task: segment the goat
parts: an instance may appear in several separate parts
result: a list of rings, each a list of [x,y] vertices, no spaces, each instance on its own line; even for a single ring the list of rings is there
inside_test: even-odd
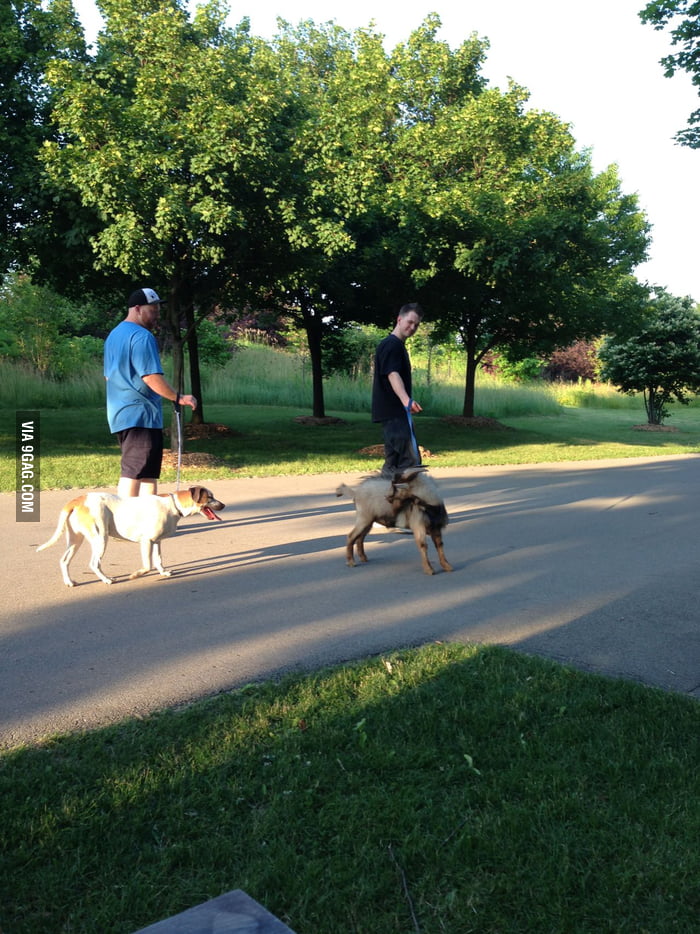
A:
[[[442,531],[448,523],[447,512],[434,480],[425,472],[425,468],[411,468],[388,479],[381,476],[369,476],[354,488],[342,483],[336,490],[336,496],[348,495],[354,500],[356,509],[356,522],[347,537],[346,558],[349,567],[357,566],[354,559],[355,549],[360,562],[367,563],[364,545],[365,538],[374,522],[389,527],[410,528],[420,551],[423,571],[430,575],[435,573],[427,554],[426,535],[430,536],[436,548],[441,567],[446,571],[453,571],[444,554]]]

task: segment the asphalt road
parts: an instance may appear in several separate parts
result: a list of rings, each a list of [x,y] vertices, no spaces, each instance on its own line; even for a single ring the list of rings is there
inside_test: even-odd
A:
[[[56,733],[93,728],[291,671],[302,671],[435,640],[495,643],[615,677],[624,677],[700,698],[700,602],[697,519],[700,490],[700,458],[691,456],[512,467],[431,470],[444,496],[450,518],[444,544],[454,572],[424,576],[412,536],[373,530],[367,540],[368,564],[351,569],[344,564],[344,539],[353,522],[353,503],[334,494],[337,483],[359,478],[338,475],[211,482],[211,489],[227,506],[222,522],[182,519],[176,536],[163,542],[164,560],[174,577],[125,579],[139,564],[138,545],[111,541],[103,563],[107,573],[120,579],[109,587],[87,569],[88,549],[84,546],[71,564],[77,587],[65,588],[58,568],[63,542],[37,555],[34,548],[51,536],[61,507],[76,491],[43,491],[40,522],[16,522],[15,494],[1,494],[3,595],[0,617],[0,747],[10,747]]]

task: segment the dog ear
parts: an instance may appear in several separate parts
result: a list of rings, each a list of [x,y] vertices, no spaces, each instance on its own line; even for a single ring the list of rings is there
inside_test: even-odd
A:
[[[199,505],[207,502],[208,498],[206,490],[201,486],[195,486],[189,488],[189,492],[192,498],[193,502]]]

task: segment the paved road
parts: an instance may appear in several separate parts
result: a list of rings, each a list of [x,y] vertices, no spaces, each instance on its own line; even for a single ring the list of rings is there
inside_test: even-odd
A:
[[[700,697],[700,604],[698,524],[700,461],[697,455],[508,468],[433,469],[451,516],[444,543],[455,572],[424,576],[412,537],[373,530],[366,543],[370,563],[350,570],[344,565],[343,540],[353,521],[353,503],[334,494],[338,481],[357,478],[337,475],[211,482],[214,493],[228,505],[220,524],[198,519],[182,520],[177,535],[163,543],[164,559],[175,576],[102,584],[87,569],[87,548],[77,554],[72,566],[79,587],[64,588],[59,571],[60,544],[37,555],[34,549],[51,535],[60,508],[74,493],[43,492],[40,523],[16,523],[14,495],[0,494],[4,607],[0,615],[0,747],[30,742],[48,734],[95,727],[292,670],[300,671],[434,640],[498,643],[613,676],[620,676]],[[111,542],[104,561],[107,573],[122,577],[138,566],[138,545]]]

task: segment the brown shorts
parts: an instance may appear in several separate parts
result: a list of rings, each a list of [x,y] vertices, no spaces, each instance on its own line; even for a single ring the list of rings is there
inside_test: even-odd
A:
[[[121,476],[130,479],[160,479],[163,451],[163,430],[138,427],[133,427],[117,433],[121,451]]]

